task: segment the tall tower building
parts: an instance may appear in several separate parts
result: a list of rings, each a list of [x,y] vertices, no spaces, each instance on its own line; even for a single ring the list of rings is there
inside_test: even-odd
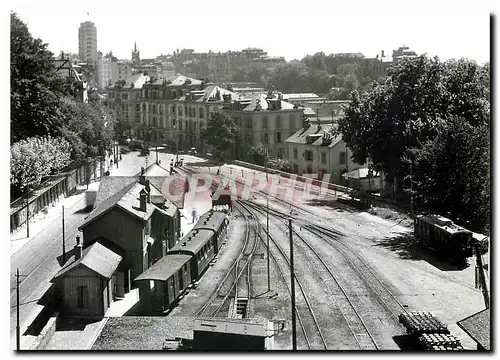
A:
[[[138,49],[137,50],[136,42],[134,42],[134,49],[132,52],[132,62],[134,66],[139,66],[140,64],[140,53]]]
[[[94,23],[90,21],[82,22],[79,29],[79,56],[81,61],[86,63],[95,67],[98,59],[97,46],[97,31]]]

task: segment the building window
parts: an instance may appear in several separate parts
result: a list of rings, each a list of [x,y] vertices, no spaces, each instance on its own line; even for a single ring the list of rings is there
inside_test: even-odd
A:
[[[136,104],[135,106],[135,110],[136,112],[140,112],[140,104]]]
[[[282,120],[280,115],[277,115],[276,120],[276,127],[277,129],[281,129],[282,127]]]
[[[175,127],[176,125],[176,120],[174,117],[172,120],[172,126]]]
[[[77,307],[80,308],[87,308],[88,306],[88,288],[85,286],[78,286],[77,289]]]
[[[293,159],[297,159],[298,157],[298,152],[297,148],[294,148],[293,151]]]
[[[267,129],[268,127],[268,120],[266,116],[265,115],[262,119],[262,127],[263,129]]]
[[[266,145],[268,142],[268,135],[266,132],[264,135],[264,139],[263,141]]]
[[[171,112],[173,114],[175,114],[176,110],[176,105],[174,105],[176,104],[172,105]]]
[[[143,104],[142,109],[143,110],[141,111],[146,112],[146,104],[143,103],[142,106]]]
[[[282,139],[281,138],[281,134],[279,131],[276,135],[277,143],[281,143]]]
[[[313,152],[310,150],[306,150],[305,153],[305,160],[308,161],[312,161],[313,159]]]
[[[346,153],[345,151],[341,151],[339,154],[339,159],[340,165],[345,165],[346,163]]]
[[[277,157],[279,158],[283,158],[283,148],[278,148],[277,151]]]
[[[204,117],[204,108],[200,108],[199,111],[199,117],[203,119]]]
[[[321,162],[324,164],[326,164],[326,154],[325,152],[321,152]]]

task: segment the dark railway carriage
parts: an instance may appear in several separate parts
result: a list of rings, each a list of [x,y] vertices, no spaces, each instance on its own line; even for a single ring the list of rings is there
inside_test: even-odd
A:
[[[415,236],[418,241],[420,246],[425,249],[431,250],[453,262],[457,262],[464,265],[466,258],[472,256],[472,233],[464,228],[455,224],[449,219],[435,215],[420,215],[415,217],[414,224],[414,230]]]
[[[180,254],[191,255],[192,257],[190,261],[191,277],[193,280],[198,278],[206,269],[214,256],[214,251],[213,240],[214,232],[210,230],[200,229],[193,229],[173,247],[168,251],[167,255],[172,254]]]
[[[184,254],[176,254],[163,257],[134,280],[139,284],[139,292],[142,305],[151,313],[157,313],[167,310],[178,298],[186,289],[192,280],[190,263],[192,256]]]
[[[204,229],[212,231],[215,235],[212,240],[214,247],[216,254],[222,245],[224,239],[227,233],[227,229],[229,222],[228,216],[223,212],[210,211],[201,216],[199,220],[193,229]]]

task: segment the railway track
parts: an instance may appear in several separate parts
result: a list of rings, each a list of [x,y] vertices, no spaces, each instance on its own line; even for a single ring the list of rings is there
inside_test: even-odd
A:
[[[247,269],[257,248],[256,233],[251,223],[252,221],[247,217],[246,219],[247,227],[244,244],[242,250],[237,258],[233,263],[225,276],[213,292],[208,300],[195,314],[196,317],[201,317],[208,318],[217,316],[235,290],[237,284],[242,282],[248,285],[246,287],[247,294],[250,294],[250,279],[249,272]]]
[[[385,282],[377,275],[363,258],[342,241],[341,236],[342,234],[337,231],[321,226],[313,224],[305,224],[304,221],[298,221],[302,228],[332,246],[335,250],[339,252],[352,269],[363,282],[364,286],[369,290],[382,307],[386,309],[389,315],[397,323],[399,323],[399,315],[402,311],[408,313],[408,308],[399,301]],[[294,230],[295,236],[299,238],[310,249],[323,264],[325,268],[328,268],[321,257],[314,248],[314,247],[301,233]],[[269,209],[270,215],[280,218],[283,223],[284,219],[290,217],[285,213]],[[250,206],[255,207],[260,213],[265,215],[266,208],[259,204],[250,203]]]
[[[300,304],[296,303],[296,313],[308,348],[312,349],[312,345],[319,344],[325,349],[328,349],[323,333],[302,283],[295,273],[295,280],[300,290],[304,303]],[[261,226],[260,229],[267,237],[268,234],[270,240],[281,256],[279,258],[270,251],[270,255],[275,263],[281,276],[287,287],[289,293],[291,293],[290,286],[285,275],[285,271],[289,271],[290,267],[290,262],[288,257],[283,248],[279,244],[277,240]],[[239,201],[239,205],[246,209],[251,215],[254,212],[245,204]],[[307,331],[306,328],[311,329],[316,329],[316,332]],[[264,236],[259,234],[260,239],[264,242]]]
[[[379,350],[379,345],[375,339],[353,301],[348,294],[344,286],[338,281],[337,277],[323,259],[323,258],[311,244],[304,237],[294,230],[291,230],[295,233],[295,238],[299,238],[301,243],[295,242],[295,245],[311,263],[319,261],[322,267],[326,272],[317,269],[318,274],[320,274],[322,281],[332,295],[340,290],[344,297],[335,297],[335,301],[338,308],[345,320],[348,327],[360,350]],[[258,207],[255,207],[259,213],[265,215],[264,211]],[[281,224],[288,226],[288,224],[284,224],[280,219]],[[283,231],[287,230],[279,229]]]

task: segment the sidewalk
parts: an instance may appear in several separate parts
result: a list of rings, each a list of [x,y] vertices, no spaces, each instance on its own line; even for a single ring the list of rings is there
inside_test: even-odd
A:
[[[29,223],[30,237],[26,238],[26,224],[24,224],[11,234],[10,239],[10,256],[13,255],[27,243],[41,232],[52,224],[56,220],[61,219],[62,207],[64,204],[65,211],[69,211],[75,205],[83,199],[86,195],[86,186],[79,186],[76,193],[59,201],[49,208],[46,213],[42,212],[38,213],[35,217],[31,218]],[[100,182],[95,182],[89,185],[89,191],[97,191]]]

